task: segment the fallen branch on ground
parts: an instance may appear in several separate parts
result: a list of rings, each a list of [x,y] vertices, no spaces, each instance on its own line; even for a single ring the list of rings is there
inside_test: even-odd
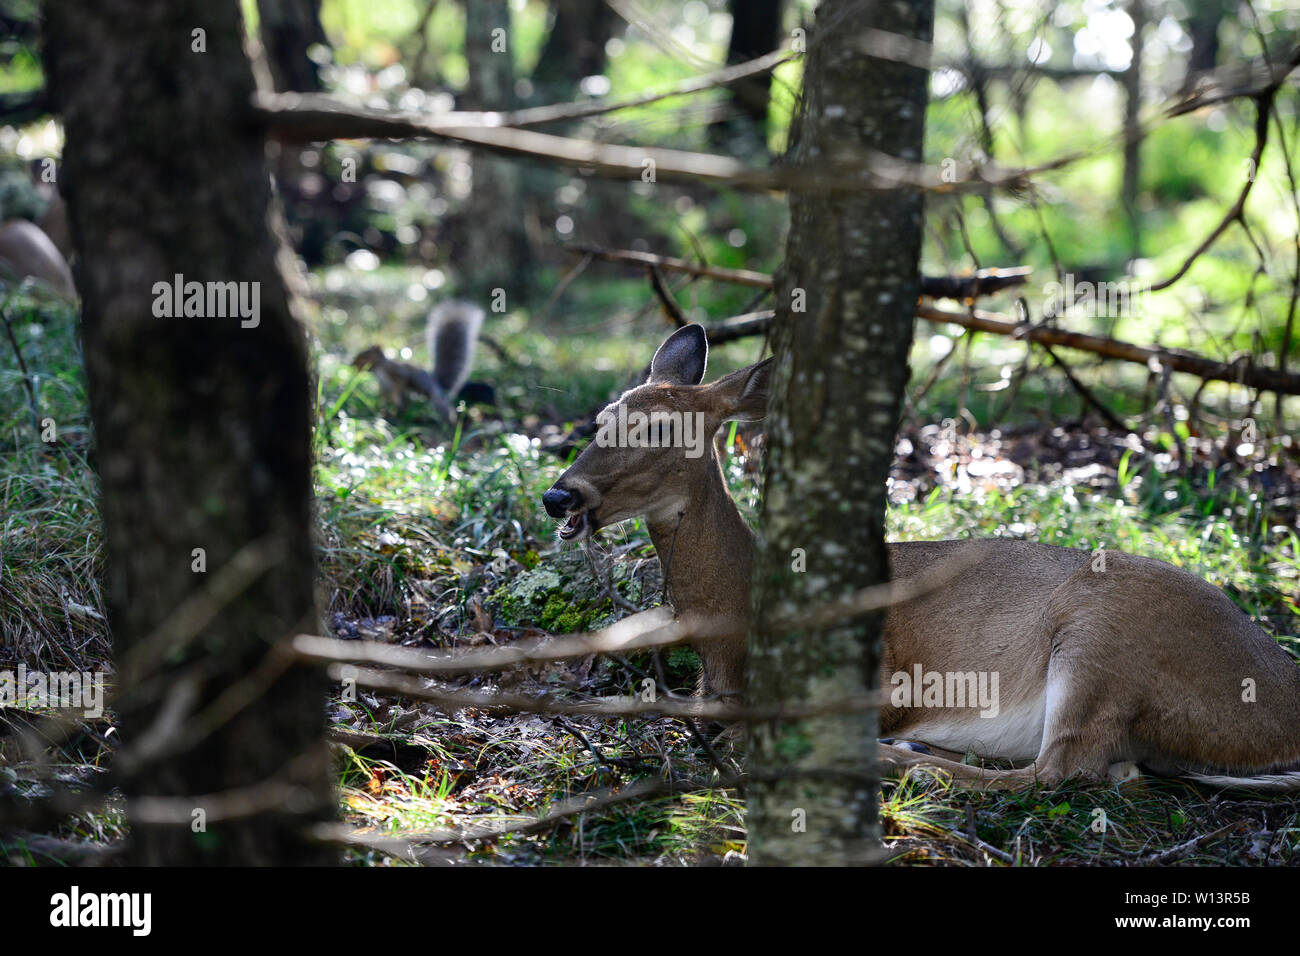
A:
[[[499,822],[475,824],[452,829],[377,835],[347,824],[318,824],[310,831],[315,838],[328,842],[370,849],[392,856],[410,859],[421,856],[421,847],[495,840],[503,836],[532,834],[562,824],[575,815],[603,810],[660,796],[677,795],[718,789],[743,787],[752,781],[770,779],[825,779],[849,777],[867,782],[872,776],[856,771],[834,768],[813,767],[781,772],[724,776],[717,779],[658,777],[638,780],[622,787],[570,797],[556,803],[543,814]],[[879,851],[871,851],[876,863],[884,863],[885,855]]]
[[[502,693],[429,686],[424,679],[399,672],[357,668],[336,663],[328,668],[329,676],[336,681],[352,680],[358,685],[378,691],[437,704],[446,712],[467,708],[565,716],[626,717],[667,717],[711,720],[724,723],[793,720],[832,714],[854,713],[879,707],[883,698],[877,694],[861,695],[819,703],[747,708],[739,704],[699,698],[685,698],[660,695],[653,702],[631,697],[608,697],[568,702],[553,697]]]
[[[1167,849],[1153,853],[1143,858],[1139,863],[1144,866],[1158,865],[1171,862],[1182,857],[1206,844],[1245,827],[1251,821],[1245,820],[1237,820],[1213,831],[1200,835]]]
[[[718,784],[708,780],[686,779],[666,779],[657,777],[637,781],[620,789],[579,795],[560,801],[542,815],[523,819],[498,823],[472,825],[455,829],[408,833],[403,835],[375,836],[363,833],[358,828],[342,824],[320,824],[311,831],[318,839],[350,846],[364,847],[391,855],[404,857],[421,845],[433,845],[497,839],[503,836],[528,834],[554,826],[577,814],[601,810],[662,795],[701,791],[715,788]]]
[[[621,653],[664,647],[683,642],[733,635],[744,630],[744,625],[725,615],[675,617],[669,607],[663,605],[630,615],[599,631],[522,641],[510,645],[462,651],[430,651],[366,641],[337,639],[299,633],[291,642],[292,652],[302,659],[320,663],[371,664],[423,675],[446,675],[493,671],[524,664],[550,663],[597,654]],[[913,578],[868,586],[792,618],[776,618],[769,625],[774,631],[792,633],[807,629],[818,629],[914,599],[939,588],[979,560],[973,548]],[[692,716],[709,716],[701,712]]]

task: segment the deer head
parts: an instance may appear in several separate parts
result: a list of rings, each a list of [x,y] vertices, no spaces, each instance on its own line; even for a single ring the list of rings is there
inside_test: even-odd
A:
[[[597,416],[597,436],[543,497],[543,504],[551,517],[567,519],[558,532],[562,540],[578,542],[603,527],[644,514],[652,524],[678,518],[692,500],[699,500],[707,484],[721,478],[712,440],[720,425],[729,420],[759,420],[765,415],[770,375],[771,358],[702,386],[709,348],[704,327],[694,324],[680,328],[667,338],[655,353],[647,382],[624,393]]]

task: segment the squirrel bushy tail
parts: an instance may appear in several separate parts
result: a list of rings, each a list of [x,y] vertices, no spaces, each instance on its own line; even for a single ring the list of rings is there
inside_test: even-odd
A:
[[[380,347],[372,346],[356,356],[352,363],[355,368],[371,370],[378,379],[383,397],[391,404],[404,406],[408,391],[424,395],[442,418],[449,422],[456,418],[455,405],[458,398],[482,404],[495,404],[495,392],[488,383],[466,382],[472,368],[478,338],[485,318],[483,309],[467,301],[449,301],[434,308],[427,319],[427,334],[430,357],[428,369],[388,358]]]
[[[476,345],[485,317],[484,309],[465,300],[454,300],[440,304],[431,311],[428,319],[427,334],[430,368],[435,382],[445,395],[454,399],[464,385],[472,369]]]

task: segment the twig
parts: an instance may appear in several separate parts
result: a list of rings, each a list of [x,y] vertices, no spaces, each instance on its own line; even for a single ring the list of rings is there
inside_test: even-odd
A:
[[[1034,167],[1012,168],[965,164],[956,178],[945,177],[946,170],[878,153],[851,164],[830,159],[823,166],[755,168],[731,157],[652,147],[606,144],[501,126],[496,113],[452,113],[437,115],[352,105],[328,94],[257,91],[253,98],[253,112],[271,136],[289,144],[339,139],[411,138],[444,140],[514,158],[528,159],[624,180],[638,180],[652,167],[657,181],[707,184],[717,187],[762,192],[796,189],[807,192],[840,193],[885,192],[902,188],[949,194],[985,191],[992,188],[1024,190],[1035,175],[1064,168],[1083,158],[1087,153],[1070,154]]]
[[[975,835],[973,831],[965,834],[943,828],[953,837],[961,841],[968,843],[981,851],[1006,864],[1015,865],[1016,860],[1012,855],[988,843]]]
[[[673,324],[680,328],[690,323],[688,318],[665,283],[662,272],[658,265],[650,265],[647,269],[652,287],[662,304]]]
[[[1295,251],[1295,263],[1292,273],[1291,286],[1282,338],[1277,350],[1277,367],[1282,372],[1286,372],[1294,329],[1297,307],[1300,302],[1300,244]],[[1282,119],[1274,102],[1271,106],[1273,117],[1283,142],[1282,154],[1285,170],[1290,187],[1289,192],[1298,228],[1300,230],[1300,188],[1291,156],[1285,146],[1286,134]],[[1283,401],[1281,395],[1275,395],[1275,413],[1277,432],[1281,433],[1283,429]]]
[[[318,839],[353,846],[361,846],[396,856],[406,856],[417,844],[445,844],[497,839],[503,836],[530,834],[561,824],[575,814],[597,811],[662,795],[714,789],[716,785],[711,781],[688,779],[666,779],[657,777],[638,781],[624,787],[571,797],[559,802],[542,815],[503,823],[473,825],[450,830],[429,831],[377,837],[365,834],[355,827],[339,824],[320,824],[311,831]]]
[[[1281,373],[1275,369],[1252,366],[1240,368],[1238,362],[1218,362],[1185,350],[1135,345],[1124,341],[1090,334],[1073,332],[1047,325],[1025,326],[1007,319],[1003,316],[978,310],[962,313],[951,312],[920,304],[916,313],[919,318],[936,323],[950,323],[975,330],[1019,337],[1041,344],[1062,346],[1150,367],[1154,364],[1207,379],[1244,384],[1254,388],[1288,394],[1300,394],[1300,375]]]
[[[19,345],[13,331],[8,314],[8,300],[0,306],[0,318],[3,322],[17,361],[29,399],[29,406],[36,435],[39,441],[41,431],[40,416],[35,392],[30,373]]]
[[[566,272],[557,284],[548,298],[536,315],[536,320],[540,321],[548,316],[555,304],[576,278],[584,272],[594,257],[585,254],[581,260]]]
[[[591,102],[555,104],[519,110],[501,115],[501,126],[524,127],[553,122],[586,118],[646,105],[664,100],[733,84],[752,76],[770,71],[781,64],[797,58],[801,55],[784,50],[778,50],[749,61],[686,80],[667,90],[633,97],[618,101],[598,100]]]
[[[633,605],[620,595],[613,583],[611,574],[602,573],[598,565],[594,550],[594,538],[589,535],[586,540],[584,545],[590,568],[594,578],[600,586],[605,595],[619,609],[632,613],[639,613],[641,609]]]
[[[164,655],[182,652],[226,606],[259,580],[263,574],[282,560],[283,544],[267,535],[244,546],[210,576],[204,586],[193,591],[149,634],[137,642],[119,663],[119,681],[128,684],[143,680],[156,671]]]
[[[427,28],[438,5],[438,0],[428,0],[426,7],[417,24],[415,32],[419,37],[419,44],[412,68],[410,79],[411,83],[420,83],[423,75],[423,63],[428,51],[429,41]]]
[[[1161,370],[1159,380],[1159,408],[1163,414],[1168,432],[1176,447],[1180,470],[1185,473],[1189,466],[1189,459],[1187,451],[1178,430],[1171,397],[1171,369],[1165,365]]]
[[[710,762],[717,772],[723,786],[735,785],[740,776],[733,766],[728,765],[712,746],[693,719],[687,718],[683,722],[691,735],[697,743],[705,752]]]
[[[1185,276],[1200,256],[1209,249],[1233,222],[1240,220],[1247,200],[1252,190],[1260,168],[1260,162],[1267,142],[1269,123],[1269,110],[1276,91],[1275,87],[1262,92],[1256,99],[1257,118],[1255,128],[1255,145],[1250,158],[1250,174],[1246,176],[1245,181],[1236,201],[1221,220],[1184,261],[1176,271],[1165,279],[1151,285],[1148,291],[1155,292],[1169,288]]]
[[[1105,420],[1111,427],[1120,432],[1127,432],[1132,430],[1094,394],[1086,385],[1075,376],[1069,367],[1054,351],[1049,345],[1041,344],[1042,348],[1063,373],[1070,384],[1080,395],[1084,400],[1086,404],[1094,408]]]
[[[1250,821],[1242,819],[1232,822],[1209,833],[1200,835],[1170,848],[1149,855],[1140,860],[1140,865],[1157,865],[1173,861],[1181,857],[1205,844],[1244,827]]]
[[[314,772],[318,770],[319,754],[303,753],[271,777],[248,785],[203,795],[169,796],[137,796],[126,799],[125,810],[128,820],[135,824],[172,825],[190,825],[195,809],[201,807],[208,822],[241,819],[277,810],[302,813],[316,800],[308,781],[314,779]],[[297,777],[305,782],[294,782]]]
[[[751,781],[786,779],[848,779],[866,782],[875,780],[871,774],[847,768],[823,767],[802,767],[766,772],[735,775],[724,782],[694,778],[654,777],[636,781],[626,786],[568,798],[553,805],[546,813],[518,820],[472,825],[454,829],[392,834],[376,836],[345,824],[318,824],[310,831],[315,838],[329,842],[363,847],[395,856],[407,857],[420,845],[439,845],[497,839],[503,836],[531,834],[558,825],[576,814],[599,811],[660,796],[745,786]]]
[[[683,259],[630,250],[608,249],[587,245],[573,245],[564,247],[571,252],[611,262],[684,273],[731,283],[765,289],[772,289],[775,281],[771,275],[757,271],[725,268],[692,262]],[[920,294],[934,298],[968,299],[993,294],[1006,288],[1023,284],[1033,270],[1027,266],[982,269],[969,276],[922,276]]]
[[[537,696],[468,690],[432,686],[424,679],[399,672],[356,668],[343,665],[331,665],[327,670],[332,679],[344,680],[385,693],[431,702],[449,711],[467,708],[565,716],[610,717],[652,717],[695,718],[732,723],[744,721],[761,722],[802,719],[830,714],[854,713],[879,707],[881,695],[875,693],[816,703],[747,708],[735,703],[700,699],[659,696],[653,702],[631,697],[592,698],[575,702],[560,701],[551,696]]]
[[[319,663],[359,663],[399,668],[412,674],[443,675],[499,670],[522,664],[548,663],[602,653],[617,653],[668,646],[689,640],[699,642],[744,632],[745,624],[728,615],[684,615],[675,618],[670,607],[660,606],[628,616],[599,631],[520,642],[505,646],[459,651],[432,652],[369,641],[349,641],[304,634],[296,635],[289,646],[298,658]],[[969,547],[917,577],[872,585],[789,618],[777,617],[767,625],[775,633],[788,633],[825,627],[914,599],[941,587],[980,560],[977,547]]]
[[[588,739],[581,730],[557,715],[554,722],[576,738],[581,744],[592,756],[599,770],[603,770],[613,776],[614,772],[606,762],[600,751]]]
[[[705,326],[706,336],[709,346],[714,346],[753,335],[763,335],[768,332],[774,313],[771,309],[733,317]]]

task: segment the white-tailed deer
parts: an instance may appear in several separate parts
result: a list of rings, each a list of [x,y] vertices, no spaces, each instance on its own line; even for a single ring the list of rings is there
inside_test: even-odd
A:
[[[50,290],[68,299],[75,299],[77,295],[71,271],[66,260],[54,243],[39,226],[25,220],[16,219],[0,225],[0,279],[20,282],[29,277],[37,280]]]
[[[931,589],[887,608],[880,673],[882,734],[924,744],[947,757],[882,742],[879,753],[884,767],[935,766],[979,787],[1055,786],[1065,779],[1101,780],[1131,777],[1139,765],[1156,774],[1193,776],[1208,784],[1270,790],[1300,790],[1300,667],[1214,585],[1161,561],[1109,551],[1100,565],[1090,552],[1020,541],[996,540],[891,543],[887,552],[895,581],[919,580],[946,564],[956,570]],[[674,332],[655,353],[648,382],[621,395],[597,420],[604,429],[542,498],[549,515],[564,519],[559,538],[574,542],[621,520],[644,515],[666,577],[674,611],[735,620],[722,636],[698,643],[707,689],[724,694],[741,692],[755,538],[728,494],[711,438],[723,422],[764,417],[772,359],[703,384],[708,344],[701,325]],[[1013,763],[1010,770],[983,769],[948,759],[968,754]],[[703,429],[703,444],[691,445],[684,420],[689,416]]]

